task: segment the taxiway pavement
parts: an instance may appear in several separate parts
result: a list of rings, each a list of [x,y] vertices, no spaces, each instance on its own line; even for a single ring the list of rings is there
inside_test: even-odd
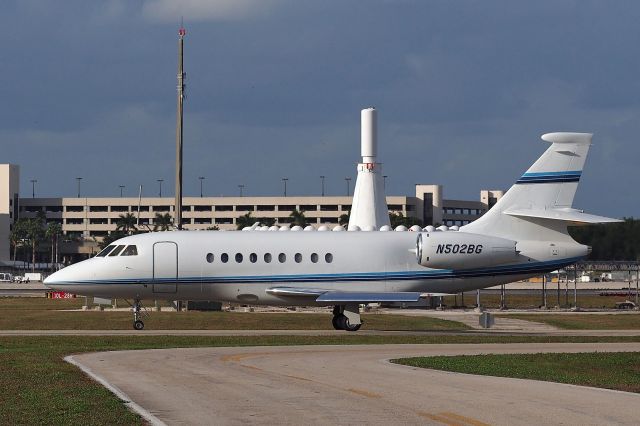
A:
[[[120,392],[120,397],[131,401],[148,413],[150,422],[173,424],[434,424],[480,426],[490,424],[518,425],[541,424],[574,424],[578,425],[637,424],[640,395],[608,390],[537,381],[479,376],[429,370],[390,364],[388,359],[404,357],[496,353],[640,351],[640,343],[559,343],[553,344],[393,345],[202,348],[104,352],[72,356],[72,361]]]

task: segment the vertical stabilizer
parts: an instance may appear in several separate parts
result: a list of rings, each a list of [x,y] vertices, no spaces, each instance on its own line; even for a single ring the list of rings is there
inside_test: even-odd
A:
[[[566,222],[532,218],[527,219],[510,215],[514,211],[522,212],[527,211],[533,212],[570,210],[579,182],[591,143],[592,134],[559,132],[542,135],[543,140],[552,144],[535,163],[526,171],[497,203],[484,216],[464,227],[464,231],[514,238],[532,239],[532,240],[548,238],[550,233],[566,234]]]
[[[390,225],[382,172],[382,164],[377,162],[377,111],[373,108],[368,108],[361,111],[361,148],[362,162],[357,165],[357,178],[355,187],[349,223],[349,228],[354,229],[356,226],[363,230],[378,230],[381,226]]]

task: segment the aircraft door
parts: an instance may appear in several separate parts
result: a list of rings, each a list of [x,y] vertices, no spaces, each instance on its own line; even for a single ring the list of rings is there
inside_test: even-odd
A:
[[[177,293],[178,268],[178,248],[175,242],[166,241],[155,243],[153,247],[153,293]]]

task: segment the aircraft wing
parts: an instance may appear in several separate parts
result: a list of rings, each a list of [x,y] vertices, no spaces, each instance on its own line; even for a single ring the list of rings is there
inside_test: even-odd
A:
[[[503,213],[505,214],[513,216],[537,218],[564,221],[579,224],[613,223],[622,222],[621,220],[584,213],[580,210],[569,208],[557,208],[555,209],[547,209],[543,210],[531,209],[517,209],[507,210]]]
[[[444,296],[450,294],[444,293],[397,292],[359,292],[341,291],[325,289],[290,287],[275,287],[266,290],[268,294],[290,297],[315,297],[316,302],[333,304],[354,303],[396,302],[417,302],[419,299],[431,296]]]

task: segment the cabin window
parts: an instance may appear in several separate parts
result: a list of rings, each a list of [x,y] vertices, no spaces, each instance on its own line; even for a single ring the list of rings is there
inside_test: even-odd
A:
[[[138,254],[137,251],[137,246],[135,245],[130,245],[126,247],[126,249],[122,252],[121,256],[135,256]]]
[[[96,257],[104,257],[115,248],[115,245],[109,245],[97,254]]]
[[[119,245],[109,254],[110,258],[112,256],[118,256],[120,253],[125,247],[125,245]]]
[[[316,253],[312,253],[311,256],[311,260],[313,263],[317,263],[318,261],[318,254]]]
[[[286,255],[284,253],[280,253],[278,256],[278,259],[280,263],[284,263],[286,260]]]
[[[240,253],[236,253],[235,257],[235,261],[238,263],[242,263],[243,259],[243,255]]]
[[[326,263],[332,263],[333,259],[333,255],[331,253],[327,253],[326,255],[325,253],[325,259]]]
[[[264,259],[265,263],[270,263],[272,260],[272,255],[269,253],[265,253],[264,255]]]
[[[208,253],[206,256],[206,260],[208,263],[212,263],[214,260],[214,255],[212,253]]]
[[[255,253],[251,253],[249,257],[251,263],[256,263],[257,261],[257,254]]]
[[[296,263],[301,263],[302,259],[302,255],[300,253],[296,253],[294,257]]]
[[[226,253],[222,253],[221,256],[221,260],[223,263],[227,263],[228,261],[228,254]]]

